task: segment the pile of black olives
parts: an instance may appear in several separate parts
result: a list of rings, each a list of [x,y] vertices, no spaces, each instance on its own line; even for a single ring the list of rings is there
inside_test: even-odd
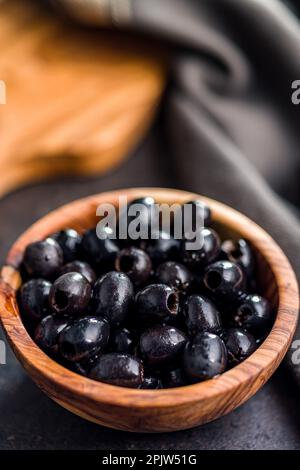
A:
[[[81,234],[70,228],[28,245],[24,254],[22,269],[23,283],[19,292],[18,301],[25,326],[39,347],[53,359],[75,372],[96,380],[124,387],[154,389],[177,387],[210,379],[237,365],[251,354],[265,338],[272,325],[273,317],[269,302],[257,293],[254,254],[249,243],[245,239],[221,241],[213,226],[210,209],[197,199],[189,203],[195,212],[199,209],[204,210],[203,246],[198,250],[187,250],[184,241],[175,239],[161,230],[157,239],[120,240],[100,239],[93,228]],[[143,205],[145,218],[154,200],[149,197],[137,200]]]

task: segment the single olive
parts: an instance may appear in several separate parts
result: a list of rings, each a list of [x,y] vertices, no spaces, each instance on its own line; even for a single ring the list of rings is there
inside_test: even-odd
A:
[[[65,264],[75,260],[77,258],[82,237],[76,230],[70,228],[68,229],[62,230],[49,236],[53,239],[58,243],[62,250]]]
[[[147,364],[154,366],[169,363],[178,358],[184,347],[187,341],[185,334],[181,331],[174,327],[168,326],[162,326],[155,326],[145,331],[140,338],[140,348],[141,354]]]
[[[60,271],[60,275],[72,272],[76,272],[84,276],[92,286],[95,283],[96,279],[96,273],[88,263],[83,261],[75,260],[64,265]]]
[[[57,355],[58,351],[58,346],[59,336],[62,331],[66,328],[70,321],[69,317],[65,315],[48,315],[39,323],[35,330],[34,339],[38,346],[45,352],[50,355]]]
[[[222,339],[213,333],[203,332],[197,334],[188,344],[187,342],[183,355],[183,366],[184,372],[191,382],[197,382],[209,379],[224,372],[226,370],[227,362],[227,352],[226,347]]]
[[[110,331],[109,324],[106,319],[87,316],[76,319],[66,327],[60,335],[59,340],[59,347],[61,355],[67,360],[73,362],[78,362],[85,361],[104,350],[108,343]]]
[[[179,298],[176,290],[164,284],[151,284],[138,292],[135,301],[137,313],[141,320],[145,320],[147,323],[152,322],[170,317],[174,317],[177,316],[179,308]]]
[[[150,277],[152,269],[152,263],[150,258],[146,252],[142,250],[135,247],[131,246],[120,251],[117,256],[115,262],[115,267],[117,271],[126,273],[136,287],[140,286],[146,283]]]
[[[192,269],[202,268],[215,261],[220,253],[221,245],[220,239],[218,234],[212,229],[208,228],[203,228],[200,233],[198,242],[196,243],[196,237],[190,240],[185,237],[182,241],[181,246],[181,256],[184,264],[188,267]],[[200,248],[196,247],[194,248],[190,246],[191,242],[195,243],[200,244]]]
[[[34,321],[39,321],[50,313],[49,296],[50,291],[51,287],[51,283],[43,279],[33,279],[23,284],[18,295],[21,312],[24,317]]]
[[[44,240],[33,242],[27,246],[24,253],[23,262],[27,275],[31,278],[43,278],[49,280],[53,280],[60,270],[63,264],[63,254],[62,250],[57,242],[51,238],[48,238]]]
[[[155,275],[157,283],[165,284],[180,291],[187,291],[191,287],[193,280],[193,274],[182,264],[177,262],[171,261],[163,263],[157,268]]]
[[[144,369],[141,361],[128,354],[110,353],[101,355],[92,368],[90,372],[89,377],[95,380],[123,387],[136,388],[142,385],[144,376]]]
[[[112,326],[116,327],[125,322],[125,321],[129,316],[131,307],[132,309],[134,290],[133,285],[128,276],[124,273],[112,271],[106,274],[96,281],[93,291],[92,307],[97,315],[107,318]]]
[[[257,347],[255,339],[251,334],[246,331],[239,328],[229,328],[222,334],[222,338],[226,346],[228,354],[228,363],[231,367],[241,362],[254,352]]]
[[[91,286],[87,279],[82,275],[76,272],[71,272],[62,275],[55,280],[51,288],[49,298],[51,307],[56,313],[72,315],[80,315],[85,312],[91,299],[91,293],[92,291]]]
[[[184,303],[183,308],[183,314],[188,332],[192,335],[195,335],[196,333],[205,331],[213,333],[217,333],[220,331],[222,324],[220,314],[213,302],[206,297],[199,295],[192,295],[187,297]]]

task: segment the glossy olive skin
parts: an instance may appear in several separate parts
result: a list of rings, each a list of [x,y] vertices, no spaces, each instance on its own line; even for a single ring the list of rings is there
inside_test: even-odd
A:
[[[231,368],[241,362],[254,352],[257,347],[256,342],[253,336],[249,333],[239,328],[229,328],[222,334],[222,338],[224,342],[227,349],[228,357],[228,363]]]
[[[60,271],[60,275],[72,272],[76,272],[84,276],[92,286],[95,283],[96,279],[96,274],[95,272],[89,264],[85,262],[77,260],[75,260],[64,265]]]
[[[187,341],[185,334],[181,331],[174,327],[168,326],[162,326],[155,326],[145,331],[140,338],[140,352],[145,361],[151,366],[155,366],[169,363],[179,356]]]
[[[22,285],[18,297],[20,308],[23,316],[28,318],[34,321],[39,321],[50,313],[49,296],[50,291],[51,287],[51,283],[43,279],[32,279]]]
[[[92,368],[89,374],[89,377],[95,380],[122,387],[137,388],[142,385],[144,377],[144,369],[141,361],[128,354],[110,353],[101,355]]]
[[[207,288],[216,295],[224,296],[225,295],[233,296],[239,291],[243,291],[245,278],[242,270],[238,264],[227,261],[218,261],[206,267],[204,278],[204,283]]]
[[[129,316],[133,305],[134,291],[133,284],[127,275],[123,273],[113,271],[104,275],[96,281],[93,291],[92,307],[97,315],[107,318],[112,326],[116,327],[122,324]]]
[[[118,328],[112,332],[110,340],[110,348],[113,352],[122,353],[130,353],[133,351],[134,345],[134,339],[132,333],[126,328]]]
[[[182,229],[182,234],[200,229],[204,226],[208,227],[207,226],[211,225],[212,221],[211,211],[209,207],[204,203],[200,200],[192,200],[194,201],[189,201],[182,205],[181,209]]]
[[[187,384],[184,374],[181,368],[175,368],[177,369],[166,370],[163,375],[162,379],[164,388],[173,388],[183,386]]]
[[[185,237],[182,241],[181,246],[181,256],[183,263],[191,269],[200,268],[204,267],[211,263],[215,261],[219,255],[221,248],[221,242],[219,237],[217,233],[212,229],[206,228],[202,228],[201,233],[202,241],[200,249],[189,249],[190,247],[186,244],[190,242]]]
[[[62,250],[65,263],[69,263],[77,258],[82,237],[76,230],[69,228],[55,233],[50,236],[53,239],[58,243]]]
[[[48,238],[44,240],[35,242],[28,245],[25,250],[23,260],[23,264],[29,277],[34,278],[43,278],[51,281],[59,272],[63,263],[63,253],[57,242],[51,238]]]
[[[157,378],[150,376],[145,376],[143,382],[139,387],[141,389],[159,389],[163,388],[161,380]]]
[[[86,278],[79,273],[71,272],[62,275],[54,281],[50,291],[49,299],[50,305],[54,312],[61,314],[76,315],[80,315],[85,312],[90,302],[92,289],[90,284]]]
[[[244,300],[239,307],[237,311],[234,315],[234,321],[237,326],[247,329],[251,333],[255,335],[262,336],[267,330],[271,326],[272,318],[272,312],[270,304],[267,299],[257,295],[248,295]]]
[[[138,318],[147,322],[148,323],[163,319],[170,317],[176,317],[179,310],[179,301],[178,294],[176,290],[164,284],[151,284],[138,292],[135,301],[135,305]]]
[[[88,376],[91,369],[99,358],[101,352],[97,353],[98,354],[93,355],[87,359],[85,359],[80,362],[72,362],[68,361],[60,356],[61,361],[62,365],[79,374],[87,377]]]
[[[226,370],[227,362],[227,351],[223,340],[218,336],[212,333],[204,332],[197,334],[185,347],[183,355],[183,368],[186,375],[192,383],[206,380],[222,373]]]
[[[108,237],[112,235],[112,230],[108,228],[103,229],[100,231],[106,239],[99,238],[96,232],[96,229],[92,228],[83,234],[81,243],[80,247],[80,251],[81,259],[85,260],[92,266],[96,268],[102,272],[113,267],[117,253],[119,249],[117,241]]]
[[[126,273],[136,287],[140,286],[146,283],[150,277],[152,270],[152,263],[150,258],[146,252],[142,250],[132,246],[131,247],[125,248],[118,253],[115,262],[115,268],[117,271]]]
[[[141,242],[140,247],[146,251],[150,257],[154,266],[157,266],[162,263],[169,260],[175,261],[179,259],[180,247],[181,245],[180,240],[174,239],[170,234],[162,230],[154,233],[152,238],[146,241]]]
[[[186,326],[189,334],[194,335],[199,332],[203,332],[205,331],[217,334],[221,329],[222,325],[221,318],[220,314],[213,302],[212,302],[207,298],[203,296],[199,295],[192,295],[187,297],[184,303],[183,308],[183,314]]]
[[[105,319],[88,316],[76,319],[63,330],[59,337],[59,349],[63,358],[71,362],[77,362],[86,361],[96,354],[102,352],[108,344],[110,329],[109,323]]]
[[[152,197],[148,196],[149,197],[138,198],[133,200],[128,204],[127,208],[121,209],[118,222],[118,231],[122,231],[122,235],[121,244],[130,245],[134,245],[139,244],[140,241],[144,239],[149,239],[151,234],[151,229],[150,225],[151,217],[151,211],[155,201]],[[135,228],[135,222],[134,222],[137,217],[140,222],[140,233],[137,239],[132,239],[130,228],[133,223]],[[123,240],[123,235],[125,237]]]
[[[161,284],[165,284],[180,291],[188,291],[192,285],[193,281],[193,274],[182,264],[177,262],[171,261],[163,263],[157,268],[155,275],[156,281]]]
[[[48,315],[42,320],[36,328],[34,335],[34,339],[38,346],[45,352],[51,356],[58,354],[58,346],[59,336],[62,331],[66,328],[70,321],[69,317],[65,315]]]
[[[226,257],[230,261],[239,264],[243,270],[245,274],[248,279],[252,276],[254,268],[254,258],[252,250],[248,242],[244,239],[240,239],[235,241],[231,240],[227,240],[223,242],[221,248],[222,252]]]

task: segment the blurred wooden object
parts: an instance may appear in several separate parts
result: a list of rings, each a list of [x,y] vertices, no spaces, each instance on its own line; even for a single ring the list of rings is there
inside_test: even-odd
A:
[[[119,32],[88,29],[73,25],[58,17],[51,11],[41,6],[41,2],[21,0],[9,0],[0,4],[0,79],[5,82],[7,91],[6,104],[0,106],[0,195],[21,184],[38,180],[44,180],[59,174],[96,174],[110,170],[123,160],[145,133],[151,122],[165,83],[165,73],[164,58],[157,53],[157,46],[150,46],[142,40]]]

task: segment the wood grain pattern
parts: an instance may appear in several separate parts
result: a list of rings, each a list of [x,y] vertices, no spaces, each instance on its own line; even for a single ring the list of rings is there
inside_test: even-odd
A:
[[[18,271],[24,249],[29,242],[43,238],[50,233],[67,226],[83,230],[97,223],[96,208],[100,203],[109,202],[116,204],[120,195],[127,195],[129,199],[151,194],[158,202],[177,202],[181,203],[199,196],[187,192],[163,189],[143,188],[105,193],[73,202],[51,213],[29,228],[14,244],[7,257],[7,265],[2,271],[0,291],[0,310],[2,323],[8,338],[17,356],[32,378],[47,395],[69,410],[89,420],[110,427],[137,432],[163,432],[189,428],[210,421],[231,411],[251,397],[269,378],[281,362],[288,348],[296,328],[299,305],[299,297],[297,281],[288,260],[273,239],[263,230],[245,216],[222,204],[206,198],[201,198],[211,206],[215,223],[222,231],[224,236],[244,237],[248,239],[258,253],[259,271],[264,293],[277,309],[276,320],[271,332],[262,345],[246,360],[238,366],[216,378],[199,384],[166,390],[138,390],[121,388],[93,381],[78,375],[64,368],[49,358],[36,346],[27,333],[22,323],[16,303],[15,289],[18,284]]]
[[[0,4],[0,79],[6,83],[7,105],[0,105],[0,124],[1,134],[0,171],[2,175],[0,186],[0,195],[22,184],[36,180],[48,179],[61,174],[98,174],[113,168],[122,161],[140,140],[151,123],[165,84],[166,68],[166,54],[152,42],[151,46],[145,40],[116,32],[76,27],[59,18],[50,9],[45,11],[41,2],[26,0],[9,0]]]

